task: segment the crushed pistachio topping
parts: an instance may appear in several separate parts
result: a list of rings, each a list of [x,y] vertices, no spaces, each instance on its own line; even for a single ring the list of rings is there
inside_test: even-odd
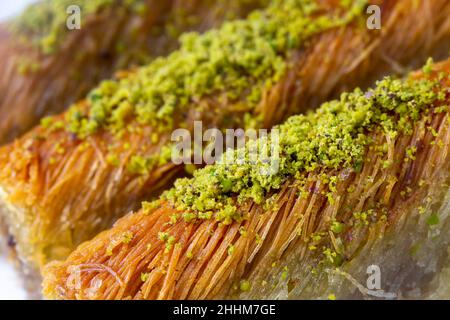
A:
[[[231,103],[242,99],[246,100],[250,109],[260,101],[263,89],[270,87],[282,77],[287,68],[287,59],[291,50],[301,47],[308,38],[325,30],[344,25],[354,20],[356,16],[362,12],[364,1],[356,0],[351,8],[340,7],[331,13],[320,9],[315,0],[272,0],[270,5],[264,10],[257,10],[250,14],[248,18],[226,22],[220,28],[211,30],[203,34],[187,33],[180,37],[181,48],[167,57],[162,57],[119,80],[105,81],[88,95],[88,100],[90,107],[87,112],[82,112],[76,107],[72,107],[67,116],[68,130],[81,138],[94,133],[105,126],[113,132],[119,132],[127,128],[130,119],[134,119],[143,124],[148,124],[160,131],[172,129],[174,113],[182,111],[201,98],[212,94]]]
[[[379,130],[392,137],[402,134],[411,134],[414,122],[418,120],[422,114],[438,103],[443,91],[447,91],[438,81],[423,79],[418,80],[410,79],[402,80],[390,78],[377,82],[376,87],[366,92],[357,89],[353,92],[341,94],[340,99],[325,103],[316,112],[292,117],[283,124],[277,127],[279,134],[279,145],[278,170],[271,174],[263,174],[268,165],[265,161],[249,159],[251,150],[260,150],[262,145],[270,146],[271,136],[249,141],[243,149],[228,150],[217,163],[196,171],[193,178],[178,179],[173,188],[165,192],[161,198],[169,201],[175,208],[184,212],[184,217],[188,216],[190,221],[205,218],[204,212],[215,213],[206,215],[226,224],[245,219],[238,209],[238,205],[250,200],[261,205],[272,190],[278,190],[287,179],[298,176],[300,172],[321,172],[328,169],[351,168],[357,172],[361,171],[366,147],[375,144],[370,137],[370,131]],[[355,212],[354,217],[363,225],[368,224],[373,212]],[[333,226],[333,232],[338,233],[343,230],[337,221]],[[244,161],[229,162],[228,159],[240,159],[244,153]]]
[[[144,0],[126,0],[122,1],[112,0],[60,0],[56,1],[48,0],[42,0],[29,6],[17,19],[13,21],[11,26],[12,30],[21,36],[31,39],[33,45],[37,46],[45,54],[51,54],[58,48],[68,31],[66,24],[69,14],[67,10],[69,6],[78,6],[81,10],[81,19],[85,19],[86,17],[99,11],[99,10],[108,6],[120,4],[130,8],[134,9],[138,12],[144,8],[143,4]]]

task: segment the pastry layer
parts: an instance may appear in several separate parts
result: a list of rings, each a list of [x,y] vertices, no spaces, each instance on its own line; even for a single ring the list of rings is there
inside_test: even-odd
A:
[[[194,120],[202,120],[205,127],[234,128],[251,126],[268,128],[289,116],[315,106],[330,96],[357,84],[362,86],[403,64],[413,66],[429,50],[438,51],[447,45],[450,31],[446,18],[450,10],[448,1],[419,2],[411,0],[377,2],[383,9],[385,21],[381,30],[367,30],[365,23],[364,7],[353,10],[337,6],[335,1],[317,1],[317,8],[303,6],[316,1],[275,1],[266,9],[253,13],[249,19],[232,22],[202,35],[187,35],[180,50],[143,68],[119,74],[117,80],[104,82],[83,101],[75,105],[68,112],[45,121],[20,139],[0,150],[0,184],[5,194],[3,206],[21,260],[37,268],[54,259],[64,259],[76,246],[109,226],[127,211],[137,208],[142,200],[154,197],[177,177],[186,174],[183,167],[168,160],[171,130],[181,127],[192,130]],[[418,19],[425,11],[435,19]],[[221,81],[205,81],[215,75]]]

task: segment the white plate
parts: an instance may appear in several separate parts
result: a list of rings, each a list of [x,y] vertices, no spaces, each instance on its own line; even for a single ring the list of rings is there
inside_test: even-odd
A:
[[[1,1],[0,2],[0,20],[3,20],[12,16],[16,15],[22,11],[26,6],[34,2],[36,2],[36,0],[21,0],[7,1],[3,0]]]
[[[0,257],[0,300],[26,300],[26,294],[25,290],[23,290],[20,279],[12,266],[2,257]]]

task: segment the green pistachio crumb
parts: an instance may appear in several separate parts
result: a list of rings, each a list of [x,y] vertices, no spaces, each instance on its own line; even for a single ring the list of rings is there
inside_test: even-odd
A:
[[[145,282],[149,279],[150,275],[149,273],[141,273],[141,274],[140,278],[142,282]]]
[[[338,234],[342,232],[344,230],[345,226],[344,224],[336,221],[335,220],[332,224],[331,229],[332,232],[336,234]]]
[[[112,165],[113,166],[118,167],[120,164],[120,160],[116,154],[108,154],[106,159],[108,163]]]
[[[239,287],[242,292],[247,292],[251,290],[251,285],[249,281],[247,280],[242,280]]]
[[[432,213],[428,219],[427,218],[427,223],[429,226],[433,226],[438,225],[440,221],[439,217],[437,213]]]
[[[429,57],[426,62],[426,63],[422,69],[422,70],[424,73],[425,74],[430,74],[432,72],[433,68],[433,58]]]
[[[175,242],[175,237],[166,232],[159,232],[158,235],[159,240],[164,242],[165,244],[165,253],[168,253],[172,248]]]
[[[228,255],[233,255],[233,254],[235,250],[235,249],[234,245],[229,245],[227,252],[228,252]]]

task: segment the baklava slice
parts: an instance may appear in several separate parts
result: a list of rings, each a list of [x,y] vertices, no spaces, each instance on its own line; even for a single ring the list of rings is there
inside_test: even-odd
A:
[[[167,57],[158,59],[144,67],[119,74],[117,79],[103,82],[83,100],[62,115],[44,119],[40,125],[0,151],[0,205],[20,259],[29,268],[36,271],[48,261],[65,258],[79,244],[107,228],[127,211],[137,208],[142,200],[158,196],[178,176],[185,175],[195,169],[192,164],[176,164],[172,159],[172,131],[181,128],[193,131],[195,120],[202,121],[204,128],[270,128],[290,115],[313,107],[331,95],[358,84],[362,85],[411,59],[409,65],[414,65],[427,50],[437,51],[449,44],[450,28],[446,19],[450,10],[450,2],[438,0],[423,2],[409,0],[376,2],[383,8],[383,29],[370,31],[366,26],[365,2],[307,1],[274,0],[267,8],[253,12],[247,19],[235,20],[202,34],[190,33],[181,37],[181,48]],[[425,11],[435,19],[418,19]]]
[[[84,97],[100,80],[109,78],[118,70],[135,65],[147,64],[152,58],[168,53],[176,48],[178,35],[183,31],[208,29],[228,19],[243,17],[253,9],[264,6],[269,0],[232,0],[228,1],[198,0],[183,1],[179,0],[50,0],[42,0],[32,5],[18,17],[0,26],[0,56],[2,60],[0,67],[0,144],[10,141],[37,125],[43,116],[60,113],[72,103]]]
[[[450,164],[450,60],[435,67],[427,63],[422,74],[413,74],[404,80],[386,78],[366,92],[359,89],[341,95],[340,99],[325,103],[315,112],[290,118],[282,125],[275,127],[270,136],[248,142],[244,149],[227,152],[219,162],[196,171],[193,178],[180,179],[156,201],[143,203],[141,209],[120,219],[113,228],[82,244],[63,262],[52,262],[44,269],[44,294],[47,298],[64,299],[242,299],[377,298],[448,298],[448,260],[450,240],[449,198]],[[269,157],[254,157],[255,151],[262,146],[272,151]]]

